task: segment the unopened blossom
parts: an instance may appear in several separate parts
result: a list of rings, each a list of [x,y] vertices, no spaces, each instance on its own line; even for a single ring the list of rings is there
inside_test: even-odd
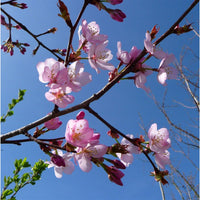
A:
[[[73,103],[74,99],[75,98],[71,95],[68,95],[69,92],[70,94],[70,89],[69,87],[67,91],[65,87],[64,91],[63,88],[59,87],[60,88],[50,89],[47,93],[46,91],[45,96],[47,100],[52,102],[57,105],[57,106],[61,108],[65,108],[68,104]]]
[[[120,9],[106,9],[106,11],[110,14],[111,18],[119,22],[123,22],[124,18],[126,18],[125,12],[124,14]]]
[[[144,41],[144,45],[148,53],[149,53],[155,57],[159,59],[161,59],[165,57],[166,53],[159,49],[153,44],[151,40],[152,40],[151,36],[149,32],[146,32],[146,37]]]
[[[47,129],[52,130],[54,130],[58,128],[62,125],[62,122],[58,119],[60,118],[56,117],[44,123],[44,125]]]
[[[155,153],[155,161],[158,166],[163,169],[165,169],[165,165],[171,164],[170,163],[170,154],[168,150],[165,150],[164,153]]]
[[[76,116],[76,118],[77,120],[84,119],[85,115],[85,112],[84,111],[80,111]]]
[[[166,85],[166,80],[169,79],[177,79],[178,75],[178,70],[175,68],[168,65],[173,62],[175,59],[174,55],[172,54],[166,54],[164,58],[161,60],[158,70],[158,74],[157,78],[159,83],[163,85]]]
[[[84,72],[84,64],[80,63],[79,61],[75,61],[67,68],[68,72],[69,80],[68,87],[69,87],[73,90],[71,91],[77,92],[81,90],[81,87],[87,84],[92,81],[92,76],[88,72]]]
[[[123,0],[106,0],[106,2],[111,3],[109,4],[115,5],[119,4],[123,2]]]
[[[78,163],[81,170],[85,172],[89,172],[92,168],[92,164],[91,159],[92,157],[97,158],[101,158],[105,153],[106,155],[107,149],[108,147],[104,145],[100,144],[96,145],[90,145],[90,144],[83,148],[78,148],[77,152],[75,156],[75,158]]]
[[[92,45],[89,50],[88,53],[88,59],[90,64],[92,68],[96,70],[97,73],[101,72],[100,71],[99,69],[107,70],[112,71],[115,69],[114,65],[108,63],[113,57],[110,50],[106,49],[106,47],[108,43],[108,41],[105,41],[105,42],[98,45]]]
[[[62,176],[63,171],[66,174],[71,174],[74,170],[74,164],[69,160],[72,158],[72,154],[68,153],[63,154],[63,152],[61,150],[57,149],[57,150],[52,152],[53,154],[51,158],[51,161],[45,163],[49,164],[48,165],[48,168],[54,167],[54,171],[55,175],[57,178],[61,178]]]
[[[160,153],[164,153],[171,145],[171,141],[169,137],[169,133],[167,129],[166,128],[162,128],[158,130],[157,129],[157,124],[155,123],[153,124],[152,124],[148,131],[148,136],[150,140],[149,141],[149,147],[153,152]]]
[[[125,145],[126,147],[126,151],[129,153],[124,154],[120,153],[116,153],[116,154],[123,164],[127,167],[133,162],[133,155],[131,154],[135,153],[133,154],[137,154],[141,153],[140,148],[134,145],[129,141],[125,138],[123,138],[121,142],[121,145]],[[126,135],[131,139],[132,139],[135,137],[132,135]]]
[[[89,127],[89,124],[87,120],[85,119],[82,119],[78,120],[69,120],[66,127],[65,138],[67,142],[75,146],[80,147],[85,147],[89,142],[92,138],[94,133],[93,129]]]
[[[121,180],[121,179],[124,175],[124,173],[120,171],[120,170],[113,166],[108,167],[107,165],[106,168],[107,169],[105,169],[108,175],[109,180],[117,184],[118,185],[123,186],[123,184]]]

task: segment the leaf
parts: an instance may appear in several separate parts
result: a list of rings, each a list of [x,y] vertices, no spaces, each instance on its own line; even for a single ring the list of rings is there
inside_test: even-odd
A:
[[[14,111],[10,110],[7,114],[8,116],[12,116],[14,113]]]
[[[11,189],[7,189],[5,190],[4,190],[2,194],[2,198],[4,198],[9,195],[13,193],[13,190]]]

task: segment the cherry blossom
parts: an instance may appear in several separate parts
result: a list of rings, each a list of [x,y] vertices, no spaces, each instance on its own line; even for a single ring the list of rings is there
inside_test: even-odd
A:
[[[137,88],[141,88],[144,89],[148,94],[150,91],[150,89],[145,86],[146,80],[147,82],[146,77],[152,74],[152,71],[150,70],[144,70],[146,69],[142,70],[138,72],[135,73],[134,80],[135,85]],[[151,68],[147,66],[148,65],[143,64],[143,67],[146,68]]]
[[[99,68],[105,70],[113,71],[115,68],[112,64],[108,63],[113,57],[110,50],[106,49],[106,47],[108,43],[108,41],[105,41],[105,42],[98,45],[92,45],[89,50],[88,53],[88,59],[90,64],[92,68],[96,70],[97,74],[98,73],[100,72]]]
[[[127,64],[129,63],[131,58],[128,52],[127,51],[123,51],[121,48],[121,42],[119,41],[117,42],[117,46],[118,52],[117,53],[117,57],[122,63]]]
[[[75,62],[74,62],[68,67],[69,83],[66,85],[71,88],[73,92],[74,91],[77,92],[81,90],[81,87],[87,84],[92,81],[92,76],[88,72],[84,72],[84,64],[83,64],[78,61]]]
[[[116,153],[116,154],[123,164],[127,167],[133,162],[133,154],[132,156],[133,152],[135,154],[140,154],[141,152],[139,148],[140,147],[138,147],[134,145],[129,141],[125,138],[123,138],[121,142],[121,145],[126,145],[126,150],[129,152],[125,154],[120,153]],[[132,135],[126,135],[131,139],[132,139],[135,137]]]
[[[158,166],[163,169],[165,169],[165,165],[170,164],[170,154],[168,150],[166,150],[162,153],[155,153],[155,161]]]
[[[73,103],[74,99],[75,98],[71,95],[68,95],[66,92],[70,93],[71,92],[70,88],[65,88],[65,92],[62,87],[58,87],[60,88],[50,89],[47,93],[46,91],[45,96],[47,100],[52,102],[57,105],[57,106],[61,108],[65,108],[68,104]]]
[[[56,79],[59,71],[65,68],[64,64],[60,62],[59,62],[52,58],[49,58],[47,59],[43,62],[39,62],[36,67],[38,71],[39,75],[39,80],[43,83],[48,83],[48,82],[52,83],[56,83]]]
[[[149,32],[146,32],[146,37],[144,41],[144,45],[147,51],[148,52],[155,57],[159,59],[163,59],[166,55],[166,53],[156,47],[152,42],[151,36]]]
[[[54,118],[44,123],[45,127],[50,130],[54,130],[58,128],[62,125],[62,122],[58,120],[60,119],[57,117]]]
[[[109,36],[100,34],[100,29],[98,23],[97,25],[95,21],[93,21],[88,24],[86,20],[83,20],[82,23],[82,25],[80,25],[78,30],[79,42],[79,49],[82,45],[83,50],[86,52],[88,52],[89,48],[90,48],[91,44],[98,44],[102,43],[107,40],[108,37]]]
[[[157,129],[157,124],[155,123],[153,124],[152,124],[148,131],[148,136],[150,140],[149,141],[149,146],[151,150],[157,153],[164,153],[171,145],[171,141],[169,137],[169,133],[167,129],[166,128],[162,128],[158,130]]]
[[[54,172],[56,177],[58,178],[62,178],[62,173],[64,172],[66,174],[71,174],[74,170],[74,164],[69,160],[71,159],[73,155],[71,153],[67,153],[63,154],[63,152],[61,150],[57,149],[58,150],[51,152],[53,153],[51,159],[51,161],[45,163],[49,164],[48,165],[48,168],[54,167]]]
[[[65,137],[67,142],[75,146],[80,147],[84,147],[89,143],[92,138],[94,133],[93,129],[90,128],[89,125],[88,121],[85,119],[82,119],[78,120],[69,120],[66,127]]]
[[[175,60],[175,58],[173,54],[166,54],[164,58],[161,60],[158,70],[158,74],[157,78],[159,83],[163,85],[166,85],[166,80],[169,79],[177,79],[178,75],[178,71],[177,69],[170,66],[168,65]]]
[[[90,144],[83,148],[78,148],[76,153],[75,158],[78,163],[81,170],[85,172],[89,172],[92,168],[92,164],[91,159],[92,157],[97,158],[101,158],[105,153],[106,155],[107,149],[108,147],[104,145],[100,144],[96,145],[90,145]]]

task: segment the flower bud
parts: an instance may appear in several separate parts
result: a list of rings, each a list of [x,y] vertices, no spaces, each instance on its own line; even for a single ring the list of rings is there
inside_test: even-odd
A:
[[[77,114],[76,119],[79,120],[84,119],[85,115],[84,111],[81,111]]]
[[[114,159],[116,160],[112,160],[112,163],[116,168],[121,169],[126,169],[126,167],[120,160]]]
[[[57,117],[55,118],[54,118],[44,123],[45,127],[50,130],[54,130],[58,128],[62,125],[62,122],[58,120],[60,119]]]
[[[65,163],[63,158],[61,156],[54,154],[52,154],[51,159],[52,162],[59,167],[62,167],[60,166],[65,167]]]
[[[117,21],[122,22],[123,22],[123,19],[127,17],[126,16],[120,9],[106,9],[106,11],[110,14],[111,18]]]

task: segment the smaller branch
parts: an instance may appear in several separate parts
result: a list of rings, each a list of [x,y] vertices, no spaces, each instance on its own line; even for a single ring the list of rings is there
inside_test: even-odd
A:
[[[134,145],[137,146],[134,143],[134,139],[132,139],[127,136],[115,128],[105,120],[97,113],[91,108],[88,105],[85,109],[93,115],[102,122],[113,131],[117,133],[128,140],[130,142]],[[149,161],[153,167],[155,172],[158,173],[159,171],[159,170],[155,165],[151,159],[148,154],[144,149],[142,152],[146,157]]]
[[[166,32],[158,39],[153,43],[156,45],[160,43],[160,42],[168,36],[173,33],[174,29],[187,15],[199,2],[199,0],[194,0],[194,1],[190,6],[179,18],[170,28],[167,32]]]
[[[28,133],[26,132],[23,133],[23,134],[28,137],[31,139],[29,140],[31,140],[39,144],[39,145],[43,145],[52,147],[57,149],[66,150],[61,147],[56,145],[55,145],[43,142],[42,140],[39,140]]]
[[[88,5],[88,1],[86,0],[85,0],[82,8],[76,21],[74,25],[70,30],[70,35],[67,49],[67,53],[65,59],[65,64],[66,68],[69,63],[69,58],[71,46],[74,34],[74,33],[81,18],[85,10]]]
[[[4,9],[1,8],[1,11],[10,19],[11,19],[16,23],[26,32],[34,38],[38,43],[40,45],[44,48],[50,52],[60,60],[64,60],[63,59],[50,49],[39,40],[38,41],[37,35],[33,34],[28,28],[18,21],[13,17],[7,13]]]
[[[191,89],[187,79],[182,70],[181,66],[178,67],[178,68],[180,72],[181,76],[183,79],[185,83],[187,91],[188,91],[192,98],[194,102],[195,103],[199,113],[200,111],[200,103],[199,102],[193,93]]]
[[[30,142],[34,141],[33,140],[29,138],[29,139],[14,140],[7,140],[2,143],[7,144],[12,144],[21,145],[21,143]],[[52,141],[65,139],[65,137],[60,137],[60,138],[46,139],[40,139],[40,141]]]
[[[1,2],[1,5],[9,4],[13,2],[13,1],[17,1],[15,0],[9,0],[11,1]]]

